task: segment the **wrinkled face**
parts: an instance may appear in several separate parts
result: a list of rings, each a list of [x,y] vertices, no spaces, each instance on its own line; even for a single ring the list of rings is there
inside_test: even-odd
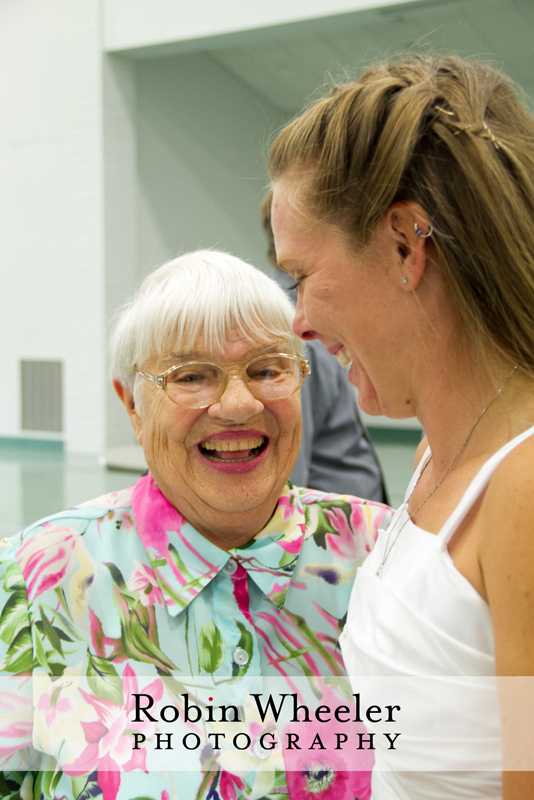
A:
[[[363,253],[354,253],[342,231],[331,226],[314,224],[293,209],[291,177],[284,176],[275,184],[273,196],[272,222],[279,265],[294,278],[299,288],[298,306],[293,326],[295,333],[304,339],[319,338],[344,367],[350,362],[349,380],[359,388],[359,404],[366,413],[394,416],[411,416],[413,412],[406,408],[405,387],[392,385],[395,373],[406,357],[403,347],[407,329],[399,312],[403,300],[401,286],[402,269],[397,242],[383,234],[379,229]],[[397,387],[403,398],[394,396]]]
[[[263,344],[255,346],[237,334],[230,337],[223,353],[206,352],[201,341],[197,341],[192,360],[215,362],[230,371],[232,376],[222,397],[206,409],[191,409],[178,406],[160,389],[147,379],[141,388],[143,400],[139,411],[130,415],[152,475],[165,496],[202,532],[227,515],[249,512],[255,517],[269,519],[297,458],[301,437],[301,413],[299,391],[286,399],[273,402],[261,402],[252,395],[238,374],[250,360],[274,348]],[[176,356],[169,355],[144,366],[149,373],[158,374],[176,363]],[[276,349],[286,353],[287,345],[274,343]]]

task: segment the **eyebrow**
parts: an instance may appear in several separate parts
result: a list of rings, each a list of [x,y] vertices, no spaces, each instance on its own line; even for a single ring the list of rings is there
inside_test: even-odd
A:
[[[163,360],[168,361],[179,361],[202,360],[207,354],[199,351],[198,352],[180,353],[172,353],[168,355],[163,357]]]
[[[211,354],[204,351],[180,353],[172,353],[162,357],[162,362],[173,362],[173,364],[182,363],[190,361],[209,361],[218,357],[214,354]],[[281,348],[287,347],[288,343],[282,340],[265,346],[261,345],[252,349],[239,360],[251,359],[264,354],[279,352]],[[249,355],[255,353],[257,355]]]

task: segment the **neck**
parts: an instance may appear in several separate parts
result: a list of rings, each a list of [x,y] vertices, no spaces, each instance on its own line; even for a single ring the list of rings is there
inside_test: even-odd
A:
[[[234,511],[215,508],[204,502],[192,504],[182,494],[178,493],[162,479],[158,480],[157,476],[151,471],[154,478],[160,490],[166,498],[201,535],[221,549],[226,551],[244,544],[249,541],[266,526],[273,515],[283,488],[279,486],[264,500],[260,504]]]
[[[472,363],[460,366],[456,364],[454,369],[444,369],[418,404],[418,416],[424,428],[432,453],[434,470],[438,473],[447,468],[464,445],[469,457],[476,457],[492,453],[509,440],[534,424],[534,381],[518,372],[508,363],[499,365],[495,370],[495,377],[490,379],[473,369]],[[451,379],[449,375],[454,375],[454,384]]]

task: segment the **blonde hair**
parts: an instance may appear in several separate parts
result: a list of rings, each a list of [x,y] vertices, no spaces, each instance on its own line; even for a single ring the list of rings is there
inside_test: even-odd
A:
[[[230,334],[236,331],[253,344],[269,344],[279,341],[290,354],[302,356],[302,342],[292,331],[294,308],[282,289],[274,281],[246,262],[223,252],[204,250],[186,254],[165,264],[145,278],[135,295],[118,313],[110,340],[111,376],[133,390],[136,368],[142,368],[153,359],[171,352],[191,352],[200,336],[207,352],[222,352]]]
[[[270,153],[270,172],[274,183],[289,170],[306,170],[310,176],[295,197],[314,218],[343,228],[356,248],[365,245],[392,202],[413,200],[428,214],[440,268],[463,334],[468,336],[482,356],[496,352],[534,374],[534,121],[511,91],[507,79],[489,66],[456,58],[418,56],[398,63],[377,65],[366,71],[358,81],[336,86],[329,95],[315,102],[279,133]]]

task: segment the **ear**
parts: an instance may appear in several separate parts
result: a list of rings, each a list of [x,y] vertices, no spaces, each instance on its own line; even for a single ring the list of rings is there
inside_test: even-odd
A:
[[[143,424],[141,418],[137,412],[133,394],[129,388],[118,381],[119,380],[113,379],[113,386],[117,395],[125,407],[131,421],[138,443],[142,446],[142,434]]]
[[[399,279],[404,290],[411,291],[417,287],[425,269],[427,261],[427,250],[431,228],[427,213],[418,204],[408,201],[395,203],[388,209],[384,221],[395,239],[399,257]]]

